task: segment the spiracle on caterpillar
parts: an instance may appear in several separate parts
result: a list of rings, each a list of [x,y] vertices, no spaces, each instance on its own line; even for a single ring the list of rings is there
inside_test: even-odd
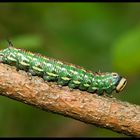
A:
[[[78,66],[58,60],[51,58],[27,51],[20,49],[15,48],[9,40],[9,47],[0,51],[0,62],[14,66],[18,69],[20,69],[30,73],[34,76],[38,76],[42,77],[45,81],[50,81],[57,82],[58,85],[67,86],[72,89],[77,89],[91,93],[96,93],[99,95],[103,95],[104,93],[111,94],[114,90],[118,93],[122,91],[126,85],[127,81],[125,78],[114,72],[110,73],[111,72],[93,72],[85,69],[79,66]]]

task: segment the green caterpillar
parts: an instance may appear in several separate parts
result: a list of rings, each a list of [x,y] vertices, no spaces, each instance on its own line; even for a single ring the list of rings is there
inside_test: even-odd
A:
[[[110,94],[114,91],[118,92],[122,91],[125,86],[127,82],[126,79],[113,72],[114,73],[104,72],[106,73],[97,72],[93,73],[95,72],[88,71],[81,67],[77,66],[54,59],[43,56],[33,53],[25,51],[20,49],[14,48],[12,44],[9,41],[9,47],[5,49],[0,51],[0,62],[11,65],[15,66],[18,69],[25,70],[23,71],[29,72],[33,75],[39,76],[43,78],[46,81],[53,81],[58,83],[58,85],[67,86],[73,89],[77,88],[81,90],[84,90],[91,93],[96,93],[100,95],[102,95],[105,91],[105,93]]]

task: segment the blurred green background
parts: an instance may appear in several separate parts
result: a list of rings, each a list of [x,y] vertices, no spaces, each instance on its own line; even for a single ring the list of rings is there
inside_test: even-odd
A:
[[[58,59],[73,63],[84,67],[93,71],[101,71],[116,72],[127,78],[128,84],[122,94],[113,94],[117,99],[140,105],[139,81],[140,71],[140,3],[0,3],[0,49],[6,48],[8,44],[6,41],[7,37],[11,39],[16,48],[22,48]],[[118,137],[128,137],[124,135],[91,125],[80,122],[70,118],[63,117],[63,116],[43,111],[2,96],[0,98],[0,136],[3,137],[21,136],[19,137],[27,136],[50,137]]]

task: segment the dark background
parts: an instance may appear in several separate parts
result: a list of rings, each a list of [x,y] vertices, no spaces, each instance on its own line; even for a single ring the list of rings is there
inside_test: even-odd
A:
[[[140,3],[0,3],[0,49],[5,49],[8,45],[5,39],[9,38],[17,48],[22,48],[58,59],[62,60],[85,67],[85,68],[93,71],[116,72],[128,79],[128,83],[124,91],[119,94],[113,94],[117,99],[140,105],[139,81],[140,71]],[[53,137],[57,136],[64,137],[62,136],[71,137],[125,137],[127,136],[115,132],[84,123],[52,113],[46,112],[5,97],[0,96],[0,137],[31,136],[42,136]]]

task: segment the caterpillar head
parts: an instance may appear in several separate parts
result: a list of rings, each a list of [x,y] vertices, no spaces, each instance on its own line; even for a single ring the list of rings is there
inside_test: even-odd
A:
[[[123,77],[120,76],[116,73],[112,73],[113,78],[117,79],[116,80],[116,84],[114,85],[116,85],[116,89],[115,89],[117,93],[121,92],[123,90],[127,83],[127,80]]]

